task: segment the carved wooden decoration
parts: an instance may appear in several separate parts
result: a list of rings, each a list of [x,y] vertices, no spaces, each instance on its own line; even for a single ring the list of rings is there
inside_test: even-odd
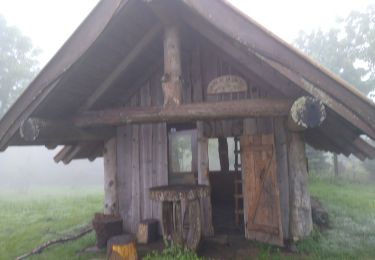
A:
[[[234,75],[224,75],[226,76],[221,76],[211,81],[208,86],[207,93],[210,94],[233,93],[238,92],[243,92],[247,91],[248,87],[246,81],[242,78],[238,76]]]

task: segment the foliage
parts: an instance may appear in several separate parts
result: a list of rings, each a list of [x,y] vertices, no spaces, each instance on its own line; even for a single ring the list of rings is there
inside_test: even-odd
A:
[[[323,174],[327,175],[331,170],[332,166],[328,161],[330,158],[329,154],[325,152],[316,150],[310,146],[306,145],[306,153],[308,160],[308,162],[309,172],[315,174]]]
[[[35,75],[38,70],[38,63],[36,59],[38,52],[37,50],[33,48],[32,44],[30,39],[26,37],[15,27],[8,26],[4,18],[0,15],[0,118],[20,94]]]
[[[369,7],[363,12],[351,12],[348,17],[337,21],[337,27],[325,32],[320,29],[314,31],[310,33],[301,32],[298,38],[295,42],[296,46],[309,55],[318,61],[323,65],[355,86],[361,91],[367,95],[370,91],[374,89],[375,77],[375,5]]]
[[[147,260],[173,260],[177,259],[182,260],[198,260],[203,258],[198,257],[195,253],[187,249],[180,246],[174,245],[167,245],[167,246],[160,254],[158,251],[154,251],[147,255],[142,259]]]

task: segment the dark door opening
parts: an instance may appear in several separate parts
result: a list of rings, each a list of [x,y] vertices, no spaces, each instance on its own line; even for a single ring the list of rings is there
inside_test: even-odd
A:
[[[242,177],[241,172],[241,165],[239,141],[238,138],[231,137],[229,138],[219,138],[209,139],[209,175],[211,187],[211,192],[212,212],[214,229],[216,234],[244,234],[243,221],[244,220],[243,213]]]

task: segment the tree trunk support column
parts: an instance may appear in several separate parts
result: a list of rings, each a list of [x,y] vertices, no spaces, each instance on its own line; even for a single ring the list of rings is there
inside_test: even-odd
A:
[[[305,151],[305,144],[301,133],[293,132],[289,132],[289,146],[288,150],[289,170],[290,203],[290,237],[295,241],[301,240],[310,234],[313,228],[312,221],[310,197],[308,189],[308,182],[307,163]]]
[[[164,106],[175,106],[181,104],[182,80],[181,56],[180,45],[180,33],[178,25],[176,24],[171,24],[165,25],[164,40],[164,74],[162,78],[162,86],[164,94]]]
[[[105,143],[104,152],[104,188],[105,192],[104,205],[104,214],[109,215],[119,215],[119,207],[117,189],[117,151],[116,138],[113,138]]]

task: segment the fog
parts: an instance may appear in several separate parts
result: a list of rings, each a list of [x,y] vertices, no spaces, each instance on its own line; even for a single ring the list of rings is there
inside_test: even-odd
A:
[[[50,187],[59,186],[69,187],[94,186],[103,186],[103,163],[102,159],[97,159],[92,163],[87,160],[80,160],[72,161],[68,166],[61,163],[57,164],[54,162],[53,157],[62,148],[58,148],[52,151],[42,147],[11,147],[4,152],[0,153],[0,189],[25,189],[40,186]]]

